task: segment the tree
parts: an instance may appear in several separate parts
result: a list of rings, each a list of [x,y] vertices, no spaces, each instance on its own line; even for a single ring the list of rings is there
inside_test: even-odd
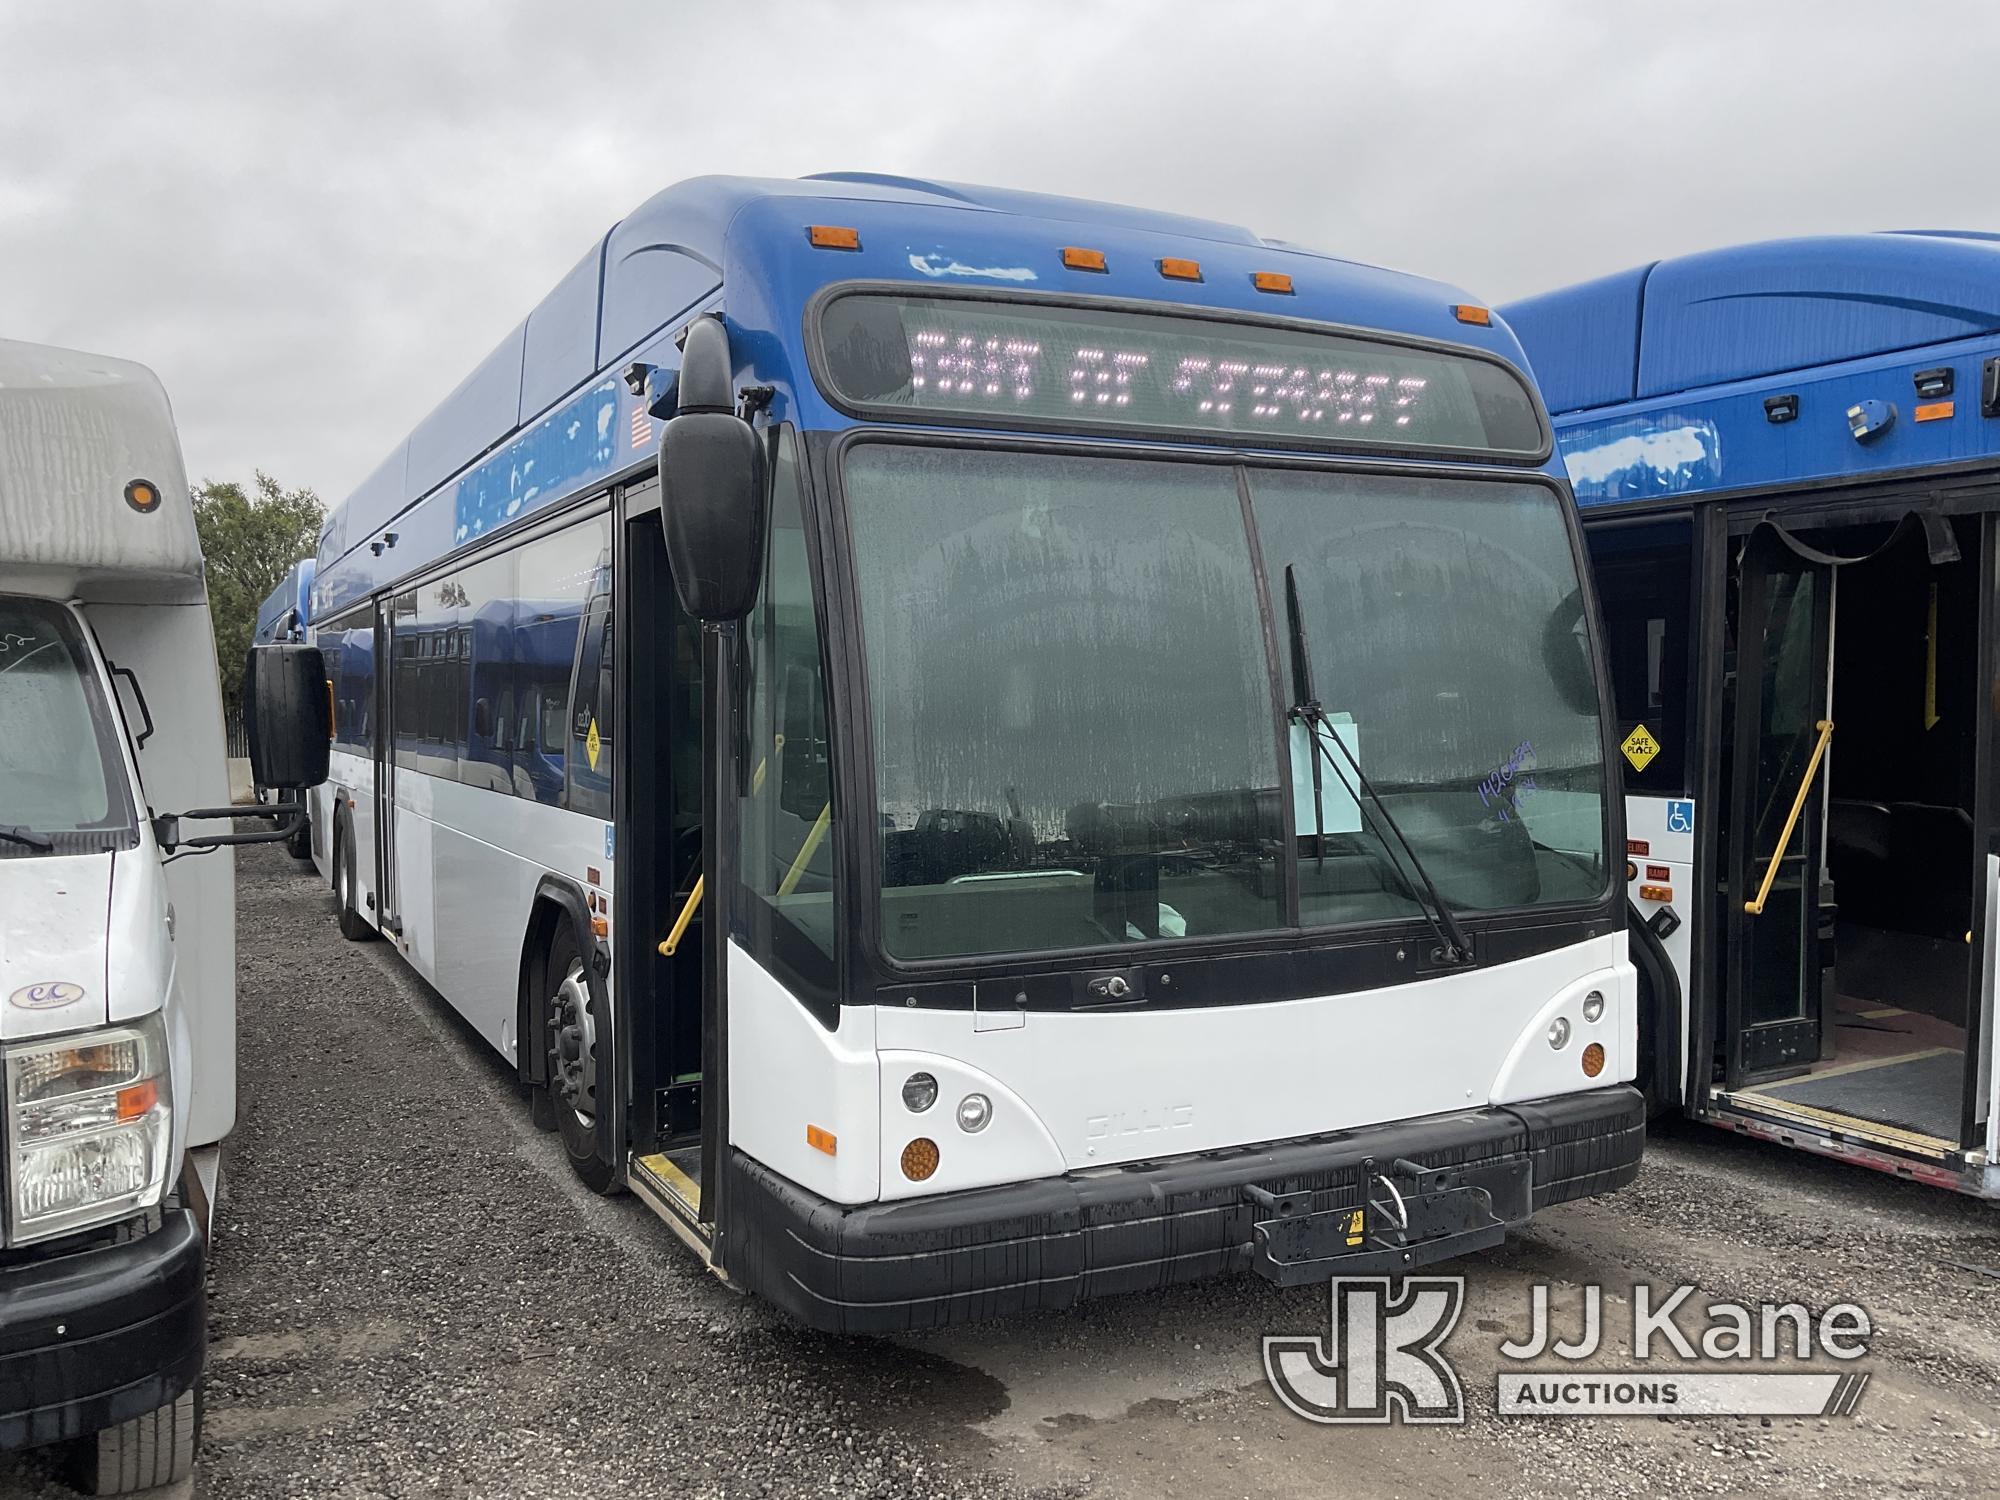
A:
[[[250,494],[238,482],[205,481],[193,495],[195,518],[203,554],[224,699],[232,713],[239,708],[243,668],[261,602],[279,585],[294,562],[315,552],[325,509],[317,494],[307,487],[288,491],[274,478],[258,469]]]

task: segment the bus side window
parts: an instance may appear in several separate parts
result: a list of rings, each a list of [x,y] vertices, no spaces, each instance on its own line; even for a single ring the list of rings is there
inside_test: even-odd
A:
[[[832,794],[821,645],[816,621],[799,460],[793,431],[787,426],[779,435],[772,464],[773,494],[761,597],[744,626],[748,763],[741,768],[741,877],[748,898],[740,903],[753,953],[831,991],[835,925],[833,883]]]

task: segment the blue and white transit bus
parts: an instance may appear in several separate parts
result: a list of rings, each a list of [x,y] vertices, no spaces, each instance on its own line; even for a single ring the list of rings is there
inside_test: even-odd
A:
[[[698,179],[664,191],[614,227],[326,522],[311,614],[333,678],[336,746],[314,850],[350,937],[385,936],[518,1073],[589,1186],[635,1191],[719,1273],[821,1327],[868,1332],[931,1325],[1254,1267],[1279,1283],[1415,1266],[1494,1243],[1541,1207],[1629,1182],[1643,1146],[1634,1007],[1599,622],[1547,420],[1505,325],[1451,287],[1283,247],[1224,224],[1009,191],[846,174],[798,181]]]
[[[1656,1102],[1740,1131],[1985,1197],[2000,1197],[2000,1108],[1994,1004],[2000,833],[1995,824],[1995,577],[2000,515],[2000,236],[1942,232],[1813,238],[1751,245],[1661,261],[1506,308],[1538,375],[1576,493],[1606,621],[1628,815],[1628,886],[1640,914],[1633,953],[1641,978],[1641,1077]]]
[[[259,605],[253,632],[253,645],[305,641],[310,627],[310,598],[317,560],[309,557],[293,563],[284,577]]]

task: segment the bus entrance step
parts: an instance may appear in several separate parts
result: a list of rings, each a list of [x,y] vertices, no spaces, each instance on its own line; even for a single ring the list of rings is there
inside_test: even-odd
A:
[[[1392,1275],[1502,1243],[1509,1222],[1525,1220],[1532,1206],[1532,1168],[1527,1155],[1514,1155],[1463,1166],[1431,1169],[1401,1158],[1382,1171],[1372,1161],[1364,1164],[1364,1200],[1314,1211],[1311,1191],[1274,1192],[1251,1184],[1243,1188],[1246,1198],[1272,1215],[1253,1223],[1254,1267],[1260,1275],[1280,1286],[1304,1285],[1337,1276]]]

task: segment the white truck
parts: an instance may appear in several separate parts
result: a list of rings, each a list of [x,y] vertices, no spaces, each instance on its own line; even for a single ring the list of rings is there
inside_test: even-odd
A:
[[[179,1479],[193,1464],[205,1343],[205,1269],[222,1142],[236,1116],[233,843],[285,837],[297,815],[268,831],[183,836],[184,819],[229,817],[223,714],[201,552],[167,396],[150,370],[122,361],[0,339],[0,1073],[0,1449],[67,1442],[83,1489],[113,1494]],[[329,709],[317,650],[292,645],[256,648],[250,670],[267,685],[284,676],[288,691],[258,693],[250,738],[259,781],[295,791],[324,777]]]

